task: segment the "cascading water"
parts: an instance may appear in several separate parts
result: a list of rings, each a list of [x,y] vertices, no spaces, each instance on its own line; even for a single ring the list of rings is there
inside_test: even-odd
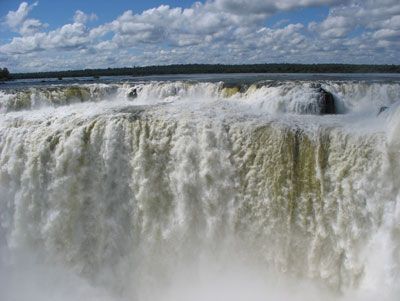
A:
[[[157,82],[36,86],[1,89],[0,97],[0,300],[308,300],[395,300],[400,292],[400,119],[400,82],[328,81],[292,81],[267,81],[238,85],[227,85],[221,82]],[[333,93],[337,114],[321,115],[321,93]]]

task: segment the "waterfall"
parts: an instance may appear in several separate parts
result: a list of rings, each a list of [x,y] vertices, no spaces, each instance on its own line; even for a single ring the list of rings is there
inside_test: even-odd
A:
[[[299,294],[304,300],[375,299],[395,300],[400,288],[400,113],[399,109],[400,87],[398,83],[333,82],[281,81],[228,86],[221,82],[183,82],[169,82],[62,85],[2,89],[0,93],[1,114],[0,128],[0,280],[5,285],[0,294],[1,300],[244,300],[299,300]],[[339,114],[321,115],[318,106],[321,89],[332,94]],[[381,106],[389,107],[378,115]]]

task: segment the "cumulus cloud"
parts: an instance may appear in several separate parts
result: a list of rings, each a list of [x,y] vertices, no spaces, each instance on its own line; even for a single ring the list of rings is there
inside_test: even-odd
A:
[[[375,32],[372,37],[377,40],[395,40],[400,39],[400,31],[398,30],[386,29],[382,29]]]
[[[77,23],[85,24],[88,20],[91,21],[97,20],[98,19],[97,15],[93,14],[93,13],[89,16],[80,10],[77,10],[73,18],[74,22]]]
[[[346,37],[351,30],[354,26],[354,19],[347,18],[343,16],[331,16],[331,15],[321,23],[311,22],[308,27],[310,31],[320,34],[323,38],[333,39],[342,38]]]
[[[30,5],[25,2],[21,3],[17,11],[11,11],[7,14],[6,19],[6,23],[12,30],[21,34],[22,35],[31,35],[41,30],[43,26],[39,20],[33,19],[28,19],[28,15],[33,8],[38,5],[38,1]]]
[[[41,30],[43,26],[39,20],[33,19],[29,19],[25,21],[19,29],[19,33],[24,36],[25,35],[32,35],[37,32]]]
[[[16,37],[9,43],[0,47],[0,51],[11,54],[27,54],[33,52],[39,52],[47,50],[78,50],[88,48],[93,42],[95,38],[103,34],[101,30],[90,31],[85,24],[81,23],[82,19],[78,20],[72,24],[67,24],[57,29],[47,33],[39,32],[29,35],[25,35],[22,37]],[[32,26],[34,27],[35,23],[33,22]],[[25,30],[29,31],[29,27]],[[27,19],[24,24],[28,21]]]
[[[131,10],[126,11],[124,14],[111,23],[111,29],[115,32],[114,41],[118,43],[119,45],[124,46],[134,45],[138,43],[159,43],[164,41],[166,37],[166,25],[173,21],[173,16],[175,12],[170,10],[168,6],[160,6],[159,8],[143,12],[141,15],[133,15]]]
[[[345,4],[350,3],[351,0],[279,0],[281,1],[269,0],[216,0],[215,5],[220,9],[228,11],[237,15],[260,14],[268,16],[276,13],[280,11],[289,11],[297,8],[316,7],[328,6]]]
[[[349,0],[212,0],[204,2],[196,2],[189,8],[172,7],[164,5],[135,14],[129,9],[111,22],[92,28],[89,22],[97,19],[96,15],[77,10],[72,18],[73,22],[47,32],[43,31],[44,27],[39,20],[29,19],[29,13],[38,3],[29,5],[24,1],[17,10],[9,12],[6,17],[6,22],[10,28],[22,35],[0,46],[0,59],[11,61],[20,66],[24,66],[25,56],[29,55],[31,60],[44,60],[42,53],[46,54],[46,63],[42,65],[49,69],[56,60],[47,56],[55,53],[70,54],[67,63],[77,68],[82,65],[96,67],[120,64],[119,66],[179,63],[249,63],[272,62],[296,62],[303,63],[326,62],[361,63],[365,62],[400,63],[400,4],[397,0],[367,0],[363,1]],[[265,22],[272,16],[309,7],[329,7],[329,14],[319,22],[314,20],[308,24],[291,24],[290,20],[279,21],[271,28],[265,26]],[[370,58],[380,59],[375,61]]]
[[[33,7],[38,5],[38,1],[30,6],[24,1],[16,12],[10,11],[7,16],[7,24],[23,36],[21,37],[14,37],[10,43],[0,46],[0,53],[6,53],[11,55],[30,54],[37,52],[56,50],[70,50],[70,51],[86,49],[90,48],[96,38],[102,36],[108,32],[107,26],[100,26],[91,30],[84,24],[88,21],[92,21],[98,19],[95,14],[88,15],[78,9],[73,17],[74,23],[70,24],[66,24],[55,30],[48,32],[40,31],[48,24],[44,25],[38,20],[34,19],[28,19],[29,12]],[[12,24],[11,19],[15,17],[15,18]]]
[[[185,46],[214,41],[230,30],[237,24],[235,18],[230,18],[228,14],[212,9],[209,3],[203,4],[197,3],[190,9],[172,8],[163,5],[157,8],[147,10],[140,14],[133,15],[131,10],[127,11],[121,16],[111,23],[109,28],[116,34],[113,39],[120,47],[128,47],[143,44],[153,44],[167,42],[172,45],[179,46]]]
[[[17,30],[20,25],[26,20],[29,14],[29,13],[33,8],[34,7],[38,5],[38,1],[30,5],[26,2],[22,2],[19,7],[17,11],[11,11],[7,14],[6,18],[6,22],[8,26],[14,30]]]
[[[350,32],[354,30],[361,29],[372,31],[376,31],[376,34],[371,36],[378,38],[393,37],[400,29],[400,2],[397,0],[385,0],[379,1],[371,0],[367,0],[362,2],[355,2],[348,6],[342,6],[331,9],[327,18],[322,22],[318,23],[314,22],[310,23],[309,27],[310,31],[317,33],[324,38],[346,38]],[[388,30],[391,30],[390,34]]]
[[[282,25],[290,22],[290,19],[283,19],[279,21],[274,24],[274,28],[280,27]]]

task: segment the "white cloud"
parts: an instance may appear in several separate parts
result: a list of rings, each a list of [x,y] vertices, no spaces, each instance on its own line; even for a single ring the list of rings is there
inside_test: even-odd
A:
[[[378,39],[394,37],[400,29],[400,2],[397,0],[383,0],[379,1],[371,0],[367,0],[362,2],[355,2],[351,5],[338,7],[331,9],[328,17],[322,23],[311,22],[309,28],[312,32],[317,33],[324,38],[346,38],[350,32],[358,29],[365,30],[376,31],[376,34],[372,35],[372,37]],[[391,30],[390,34],[388,30]]]
[[[20,34],[24,36],[32,35],[37,32],[39,32],[42,28],[43,26],[39,20],[33,19],[29,19],[25,21],[24,22],[20,28],[19,31]]]
[[[394,30],[400,30],[400,13],[399,15],[393,16],[389,19],[384,21],[382,25],[387,28]]]
[[[322,23],[311,22],[308,27],[311,31],[318,33],[324,38],[333,39],[342,38],[346,37],[351,30],[355,25],[354,20],[343,16],[334,16],[330,15]]]
[[[43,26],[39,20],[33,19],[28,19],[28,16],[33,7],[37,6],[39,2],[37,1],[31,5],[26,2],[22,2],[19,7],[17,11],[9,11],[6,17],[6,23],[12,30],[21,34],[22,35],[31,35],[41,30]]]
[[[131,10],[127,11],[121,16],[111,23],[111,29],[115,32],[114,41],[123,47],[126,47],[134,45],[138,43],[158,43],[165,40],[165,25],[173,20],[165,20],[169,17],[164,14],[169,11],[169,8],[160,7],[156,10],[146,11],[141,15],[133,15]]]
[[[282,0],[278,1],[272,0],[215,0],[216,7],[222,10],[228,11],[237,15],[246,15],[251,14],[268,16],[276,13],[280,11],[289,11],[297,8],[329,6],[346,4],[351,2],[351,0]]]
[[[373,38],[377,40],[385,40],[400,39],[400,32],[399,30],[387,29],[382,29],[377,31],[373,34]]]
[[[0,51],[11,54],[24,54],[32,52],[66,49],[75,50],[89,47],[89,46],[97,36],[102,34],[101,31],[97,31],[91,32],[84,24],[75,22],[77,23],[67,24],[55,30],[46,33],[42,32],[38,32],[34,34],[21,37],[16,37],[9,43],[0,47]]]
[[[280,27],[282,25],[290,22],[290,19],[283,19],[279,21],[274,24],[274,28]]]
[[[236,23],[234,18],[230,18],[226,13],[212,10],[209,4],[203,4],[197,3],[193,7],[188,9],[174,8],[167,6],[163,6],[145,11],[141,14],[132,15],[132,11],[127,11],[110,24],[115,35],[113,40],[122,47],[140,46],[140,44],[151,44],[167,42],[173,45],[185,46],[202,43],[206,38],[209,42],[219,38],[222,32],[226,32],[233,28]]]
[[[22,3],[17,11],[8,13],[6,20],[9,27],[20,33],[23,37],[14,37],[11,42],[0,45],[0,60],[11,62],[18,68],[26,68],[29,55],[30,66],[52,69],[60,69],[63,65],[50,65],[57,61],[52,55],[59,53],[69,58],[64,63],[75,67],[84,66],[99,67],[104,66],[145,65],[179,63],[255,63],[270,62],[315,63],[319,62],[368,63],[400,63],[400,3],[396,0],[385,0],[379,1],[369,0],[356,2],[352,0],[284,0],[280,1],[264,0],[212,0],[204,2],[196,2],[189,8],[174,8],[164,5],[135,14],[130,10],[124,12],[112,22],[91,28],[89,22],[97,19],[96,14],[88,15],[78,9],[75,13],[72,24],[66,24],[52,31],[44,32],[44,26],[37,20],[28,18],[29,12],[37,3],[30,5]],[[277,14],[307,7],[330,7],[328,16],[320,22],[314,21],[305,26],[301,24],[291,24],[289,20],[283,20],[271,28],[264,25],[268,18]],[[41,60],[47,62],[43,65],[37,64]],[[10,16],[15,16],[12,22]]]
[[[72,51],[90,48],[96,38],[101,37],[109,31],[108,26],[100,26],[91,30],[84,24],[89,20],[94,20],[98,17],[94,14],[88,15],[78,9],[73,17],[74,23],[64,25],[58,29],[47,32],[41,32],[42,28],[47,26],[47,24],[43,25],[39,20],[33,19],[27,19],[28,13],[32,7],[38,4],[37,2],[30,6],[23,2],[17,12],[9,12],[7,16],[13,17],[14,13],[20,16],[19,21],[14,23],[18,27],[18,31],[23,37],[14,37],[10,43],[0,46],[0,53],[6,53],[10,55],[28,54],[36,52],[40,52],[56,50],[68,50]]]
[[[9,12],[6,17],[6,24],[11,28],[16,31],[21,24],[26,20],[32,8],[38,5],[38,2],[36,2],[31,5],[30,5],[26,2],[22,2],[19,7],[17,11],[9,11]]]
[[[93,14],[93,13],[89,16],[80,10],[77,10],[75,13],[74,18],[73,16],[74,23],[78,23],[85,24],[88,20],[90,21],[94,21],[98,19],[97,15]]]

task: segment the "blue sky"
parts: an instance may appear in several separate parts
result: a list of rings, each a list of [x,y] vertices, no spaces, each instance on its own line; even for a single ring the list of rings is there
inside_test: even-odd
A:
[[[126,67],[142,65],[185,63],[220,63],[224,64],[259,63],[323,63],[400,64],[400,0],[366,0],[362,1],[346,0],[213,0],[198,2],[185,0],[111,1],[76,0],[62,1],[47,0],[29,1],[0,1],[0,67],[6,67],[12,72],[27,72],[91,68]]]
[[[72,19],[77,9],[89,14],[94,12],[99,18],[98,24],[106,22],[111,22],[127,10],[132,10],[136,13],[140,13],[145,10],[167,4],[173,7],[178,7],[189,8],[193,3],[193,1],[172,0],[167,2],[160,0],[132,1],[126,0],[111,0],[107,1],[83,0],[78,1],[74,0],[63,1],[57,0],[39,0],[36,8],[31,11],[30,17],[41,20],[44,23],[48,23],[52,29],[59,27],[72,21]],[[2,12],[2,17],[7,14],[8,11],[15,11],[23,1],[7,0],[2,0],[0,3],[0,12]],[[36,1],[25,1],[30,4],[32,4]]]

